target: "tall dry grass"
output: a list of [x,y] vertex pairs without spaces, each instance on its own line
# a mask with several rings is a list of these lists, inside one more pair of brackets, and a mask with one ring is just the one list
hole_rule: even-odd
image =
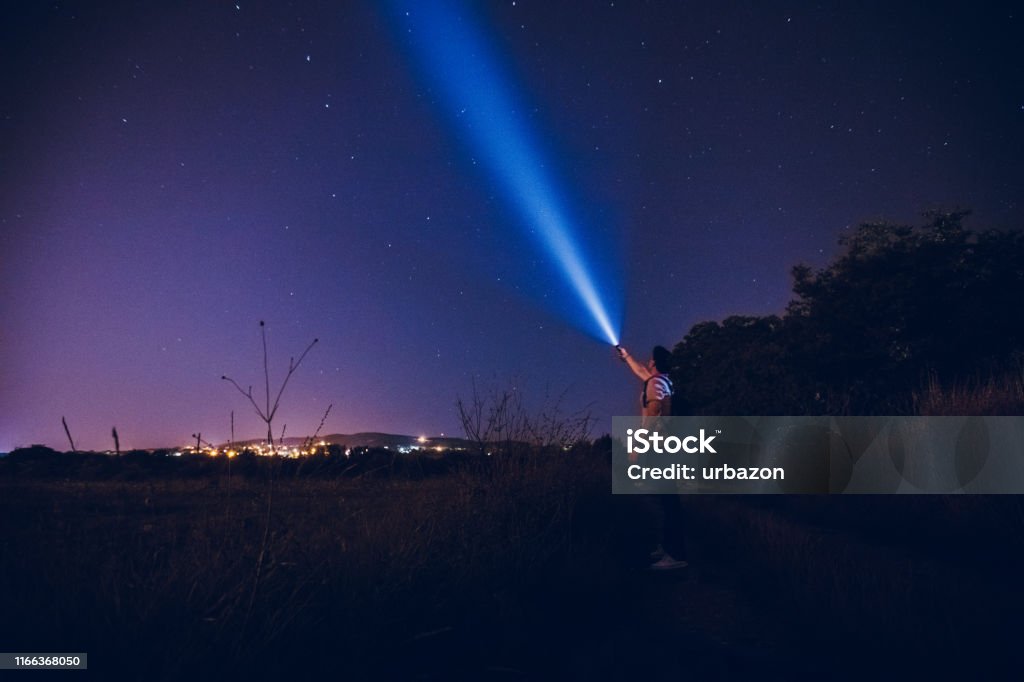
[[306,478],[268,469],[229,480],[221,473],[178,479],[170,472],[140,480],[74,480],[60,476],[0,477],[4,511],[0,519],[0,590],[5,606],[0,639],[18,650],[72,649],[90,652],[90,667],[137,679],[159,680],[199,674],[261,677],[291,669],[310,675],[327,674],[374,678],[412,672],[400,666],[448,666],[452,661],[431,659],[430,650],[443,640],[471,642],[480,649],[479,661],[500,663],[507,654],[499,637],[490,642],[466,624],[524,623],[519,599],[569,561],[575,512],[580,495],[607,495],[602,465],[588,449],[493,460],[415,481],[400,477]]
[[913,413],[922,416],[976,416],[1024,415],[1024,373],[1019,372],[990,377],[986,380],[965,381],[942,385],[935,376],[931,376],[923,390],[913,392]]

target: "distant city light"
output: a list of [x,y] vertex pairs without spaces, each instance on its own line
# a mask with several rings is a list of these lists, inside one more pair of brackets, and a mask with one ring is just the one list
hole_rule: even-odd
[[[230,459],[246,454],[262,457],[272,457],[297,458],[332,454],[331,445],[324,440],[320,440],[316,444],[306,448],[295,446],[271,445],[263,442],[240,446],[236,443],[234,448],[222,448],[208,444],[197,447],[193,444],[168,453],[169,456],[179,457],[183,455],[204,455],[210,457],[224,456]],[[374,449],[395,450],[405,455],[418,450],[441,452],[464,449],[439,445],[429,445],[430,439],[425,436],[418,436],[409,444],[396,445],[362,446],[358,449],[365,451]],[[352,456],[352,447],[340,451],[347,457]]]

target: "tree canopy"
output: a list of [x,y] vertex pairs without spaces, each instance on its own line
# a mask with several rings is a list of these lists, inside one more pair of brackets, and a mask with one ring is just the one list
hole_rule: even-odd
[[678,398],[690,413],[723,414],[876,414],[904,412],[913,393],[929,380],[952,383],[979,379],[1019,368],[1024,352],[1024,319],[1018,309],[1024,299],[1024,232],[970,229],[963,224],[970,212],[926,213],[924,225],[915,226],[868,222],[840,239],[840,253],[821,270],[802,264],[792,268],[794,295],[783,316],[739,317],[696,324],[674,350],[673,376]]

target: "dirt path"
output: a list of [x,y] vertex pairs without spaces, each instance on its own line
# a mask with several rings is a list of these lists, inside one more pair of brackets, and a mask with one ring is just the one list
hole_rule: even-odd
[[1004,680],[1011,669],[1014,633],[1019,633],[1021,597],[1012,571],[992,572],[990,557],[971,563],[955,551],[922,553],[914,541],[894,546],[890,537],[875,543],[861,532],[850,533],[733,500],[723,500],[688,518],[690,567],[682,572],[655,575],[644,569],[645,542],[625,531],[611,549],[612,571],[552,596],[547,609],[550,660],[532,662],[528,676],[568,675],[582,679],[852,679],[961,674]]

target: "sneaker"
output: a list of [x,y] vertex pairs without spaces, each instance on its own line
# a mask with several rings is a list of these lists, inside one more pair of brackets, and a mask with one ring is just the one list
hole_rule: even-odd
[[664,554],[661,558],[649,566],[649,570],[654,571],[670,571],[685,568],[688,566],[688,562],[684,560],[679,560],[675,559],[668,554]]

